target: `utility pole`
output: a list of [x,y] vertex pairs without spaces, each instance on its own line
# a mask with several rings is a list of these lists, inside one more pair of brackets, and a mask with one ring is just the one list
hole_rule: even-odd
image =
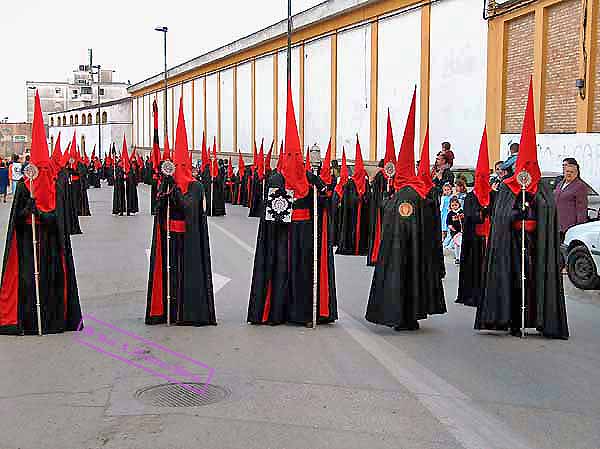
[[[98,115],[98,119],[97,123],[98,127],[98,158],[101,158],[102,154],[101,137],[101,126],[100,87],[101,78],[100,75],[100,70],[101,66],[99,65],[93,66],[93,53],[92,49],[88,49],[89,57],[90,86],[93,86],[93,78],[94,74],[98,75],[97,97]],[[97,69],[96,73],[93,69]]]
[[288,85],[291,81],[291,47],[292,25],[292,15],[291,0],[288,0],[288,19],[287,46],[287,77]]

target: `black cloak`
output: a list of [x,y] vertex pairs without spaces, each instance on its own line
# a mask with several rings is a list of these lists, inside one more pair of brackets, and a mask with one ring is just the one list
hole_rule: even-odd
[[418,330],[418,320],[425,319],[430,315],[447,313],[442,280],[445,274],[441,237],[441,226],[438,202],[432,190],[424,199],[410,186],[401,189],[385,202],[383,208],[384,212],[381,247],[373,277],[366,314],[366,319],[371,322],[394,327],[398,329]]
[[384,175],[381,168],[374,177],[369,194],[369,224],[368,243],[367,266],[375,266],[379,254],[381,239],[381,232],[383,212],[382,208],[383,204],[384,195],[387,190],[388,182]]
[[[171,305],[170,312],[171,322],[180,325],[200,326],[217,324],[215,312],[208,227],[203,208],[203,188],[201,182],[191,182],[185,195],[175,186],[170,196],[170,224],[171,234],[170,265]],[[159,188],[159,199],[154,220],[145,323],[150,325],[167,322],[167,273],[166,250],[167,246],[166,215],[167,206],[165,192],[173,187],[173,181],[171,177],[163,179]]]
[[337,217],[339,221],[337,224],[339,233],[337,237],[337,243],[338,247],[336,253],[340,255],[359,255],[363,256],[367,255],[368,249],[369,212],[368,199],[369,194],[367,190],[361,198],[354,182],[350,177],[343,189],[343,195],[339,205],[339,209]]
[[75,235],[82,234],[78,215],[72,199],[72,186],[69,175],[68,169],[61,169],[58,173],[56,182],[57,184],[57,190],[64,192],[64,211],[66,227],[66,231],[71,235]]
[[255,171],[251,181],[251,189],[252,193],[251,196],[252,201],[251,201],[249,213],[249,217],[261,217],[263,214],[264,203],[263,190],[263,181],[260,179],[257,171]]
[[[519,209],[520,195],[516,195],[503,183],[497,192],[492,217],[492,223],[487,256],[487,269],[484,292],[476,314],[475,329],[510,330],[517,331],[521,326],[521,231],[514,230],[515,211]],[[537,229],[528,236],[528,274],[529,294],[525,328],[535,328],[544,336],[550,338],[568,339],[569,335],[562,277],[560,266],[560,241],[557,211],[553,193],[549,187],[540,181],[536,195],[531,198],[532,211],[534,211]]]
[[88,176],[88,172],[87,168],[83,163],[79,162],[77,165],[77,169],[79,177],[79,187],[80,193],[79,202],[79,216],[91,216],[87,191],[89,187]]
[[57,183],[56,192],[56,208],[48,213],[41,212],[37,209],[24,182],[20,181],[17,186],[9,220],[0,286],[0,334],[37,334],[38,330],[35,283],[34,277],[33,242],[31,219],[32,209],[36,216],[36,231],[38,243],[39,277],[42,329],[44,334],[78,330],[82,318],[68,226],[65,212],[67,208],[63,183]]
[[138,194],[137,189],[138,179],[135,168],[131,167],[128,175],[125,181],[125,185],[127,198],[127,214],[138,213],[139,211]]

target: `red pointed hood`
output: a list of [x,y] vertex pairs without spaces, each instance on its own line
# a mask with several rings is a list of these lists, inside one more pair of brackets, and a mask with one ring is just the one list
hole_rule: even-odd
[[271,171],[271,164],[272,152],[274,144],[274,139],[271,144],[268,152],[265,159],[265,172],[267,172]]
[[127,176],[130,170],[130,162],[127,147],[126,136],[124,135],[123,139],[123,143],[121,157],[120,165],[123,169],[125,173]]
[[487,129],[484,127],[475,174],[474,188],[473,191],[479,202],[482,207],[487,207],[490,203],[490,198],[491,188],[489,180],[490,172],[489,158],[487,134]]
[[[384,168],[387,163],[392,162],[395,166],[396,162],[395,149],[393,133],[391,122],[390,112],[388,107],[387,125],[386,144],[386,152],[384,158]],[[384,169],[383,174],[387,180],[388,177]]]
[[238,161],[238,173],[241,179],[245,171],[245,163],[241,152],[239,152],[238,155],[239,156]]
[[165,143],[163,152],[162,157],[162,161],[171,160],[172,160],[172,156],[169,143],[168,136],[169,135],[165,134]]
[[427,127],[425,138],[420,158],[417,176],[423,181],[423,183],[431,189],[433,186],[433,181],[431,175],[430,167],[429,146],[429,127]]
[[516,196],[521,190],[521,186],[518,181],[519,174],[523,171],[527,172],[531,177],[531,182],[526,188],[527,193],[536,194],[541,177],[541,171],[538,163],[535,124],[535,120],[532,81],[531,77],[529,86],[528,99],[524,119],[518,155],[513,176],[506,180],[505,183],[512,191]]
[[74,168],[76,165],[80,160],[79,154],[77,150],[76,137],[76,131],[74,131],[72,140],[69,153],[69,162]]
[[94,144],[93,150],[91,155],[91,159],[92,161],[95,160],[96,155],[95,157],[96,144],[95,146]]
[[206,137],[203,131],[202,143],[201,152],[201,170],[203,173],[205,169],[210,163],[210,159],[207,148],[206,141]]
[[86,166],[90,165],[89,164],[89,159],[86,153],[85,148],[83,148],[83,156],[84,154],[83,161]]
[[361,197],[365,194],[366,190],[366,179],[367,173],[364,167],[364,164],[362,156],[362,152],[359,141],[358,135],[357,133],[356,147],[355,164],[354,173],[352,178],[357,188],[358,193]]
[[422,180],[415,175],[414,145],[415,135],[416,96],[416,86],[415,88],[401,145],[400,152],[396,165],[396,171],[394,179],[394,187],[396,191],[408,186],[412,188],[423,198],[427,195],[430,189]]
[[61,162],[61,168],[62,168],[66,167],[69,162],[70,156],[70,152],[71,142],[69,142],[65,151],[62,155]]
[[294,194],[295,198],[303,198],[308,194],[309,186],[304,165],[302,159],[302,153],[293,104],[291,86],[291,82],[288,82],[287,95],[286,121],[285,144],[285,174],[286,188],[294,190]]
[[257,159],[257,170],[259,179],[262,180],[264,177],[265,172],[264,155],[264,138],[261,142],[261,145],[259,153]]
[[320,177],[323,182],[328,185],[332,183],[331,164],[331,138],[330,138],[326,152],[326,155],[321,168],[320,173]]
[[32,136],[30,158],[30,163],[38,168],[39,173],[36,179],[32,181],[26,178],[25,184],[32,194],[38,209],[43,212],[49,212],[55,210],[56,206],[56,181],[54,168],[50,160],[43,120],[41,105],[38,92],[36,91],[34,110],[34,116],[32,126]]
[[233,171],[232,160],[231,156],[229,156],[229,160],[228,167],[227,175],[228,179],[231,179],[233,176]]
[[349,178],[348,170],[345,152],[345,150],[343,147],[342,159],[339,179],[337,184],[335,188],[335,191],[341,199],[343,195],[343,189]]
[[307,146],[306,154],[305,159],[305,170],[307,171],[311,171],[310,152],[310,148]]
[[60,139],[61,141],[61,134],[59,131],[59,134],[55,143],[55,145],[52,153],[51,160],[54,166],[55,171],[57,172],[61,169],[62,165],[62,159],[61,144]]
[[283,174],[284,172],[284,160],[285,162],[284,153],[284,145],[282,140],[278,156],[278,160],[276,168],[279,173]]
[[153,117],[154,125],[153,144],[151,156],[151,161],[153,170],[156,174],[158,171],[161,159],[159,144],[158,121],[158,108],[156,98],[153,102]]
[[192,174],[191,166],[189,162],[188,144],[183,107],[183,99],[180,98],[179,110],[175,141],[175,147],[173,161],[176,167],[174,177],[176,183],[183,193],[186,194],[190,183],[194,181]]
[[213,146],[213,150],[211,166],[211,177],[215,178],[217,177],[219,172],[217,155],[216,150],[216,137]]

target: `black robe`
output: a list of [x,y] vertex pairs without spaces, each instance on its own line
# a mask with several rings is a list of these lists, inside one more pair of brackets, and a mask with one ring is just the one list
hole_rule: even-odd
[[79,162],[77,165],[79,178],[79,187],[80,193],[79,202],[79,216],[91,216],[87,191],[89,187],[88,176],[88,172],[87,168],[83,163]]
[[[560,266],[560,241],[557,211],[553,193],[549,187],[540,181],[536,195],[527,200],[531,206],[528,212],[536,223],[536,231],[526,233],[527,256],[526,261],[527,279],[526,283],[527,303],[525,328],[536,328],[543,336],[550,338],[568,339],[569,335],[563,286],[563,281]],[[475,329],[510,330],[517,333],[521,326],[521,231],[514,229],[514,223],[521,220],[520,214],[521,194],[516,195],[503,183],[497,192],[492,217],[492,223],[487,256],[487,269],[484,292],[476,314]]]
[[136,170],[132,167],[131,167],[128,175],[125,181],[125,185],[127,198],[127,215],[134,214],[139,212],[139,207],[137,187],[138,182],[138,178],[136,174]]
[[[289,245],[288,240],[290,227],[289,223],[281,223],[265,220],[264,212],[259,222],[250,295],[247,318],[248,322],[254,324],[279,324],[287,321],[287,310],[289,298],[289,272],[288,253]],[[266,191],[270,188],[285,188],[285,181],[281,173],[275,172],[266,180]]]
[[446,313],[446,307],[442,280],[445,275],[441,237],[441,223],[437,198],[431,190],[424,199],[411,187],[403,187],[384,203],[382,239],[379,257],[374,272],[366,314],[366,319],[371,322],[401,329],[418,330],[418,320],[426,319],[429,315]]
[[126,201],[124,172],[121,167],[117,167],[115,175],[116,176],[114,185],[113,196],[113,203],[112,214],[117,215],[123,215],[126,211]]
[[44,334],[78,330],[82,318],[66,213],[68,207],[63,182],[56,184],[56,208],[48,213],[39,212],[34,206],[30,194],[24,182],[20,181],[17,186],[9,220],[0,286],[0,334],[37,334],[38,330],[35,283],[34,278],[33,241],[31,219],[31,210],[36,210],[36,231],[38,243],[39,277],[42,329]]
[[478,231],[483,225],[489,214],[489,208],[484,208],[480,205],[479,201],[473,192],[469,192],[466,196],[463,209],[464,215],[463,231],[459,272],[459,282],[456,303],[463,304],[467,306],[476,307],[479,305],[483,291],[486,266],[487,238]]
[[212,179],[209,172],[207,178],[209,187],[212,182],[212,190],[205,191],[206,197],[206,203],[208,208],[207,212],[207,216],[226,216],[225,199],[225,187],[223,174],[219,170],[219,175]]
[[320,178],[311,173],[307,172],[310,189],[306,197],[296,199],[293,206],[294,214],[301,214],[297,220],[293,214],[290,226],[289,245],[289,296],[288,321],[293,323],[304,324],[312,323],[313,283],[313,238],[314,234],[313,225],[313,185],[317,186],[321,198],[318,202],[317,249],[318,264],[317,291],[317,319],[319,323],[330,323],[338,319],[335,280],[335,269],[329,220],[328,214],[323,212],[330,210],[329,198],[327,194],[327,187]]
[[232,200],[232,204],[235,205],[241,205],[241,180],[239,174],[235,174],[232,179],[233,186]]
[[[171,304],[170,311],[171,322],[178,325],[200,326],[217,324],[214,303],[210,250],[207,220],[202,207],[203,197],[203,188],[200,182],[189,183],[188,192],[184,196],[179,188],[175,187],[170,196],[171,238],[170,257]],[[167,245],[166,218],[167,201],[164,192],[172,187],[172,179],[162,181],[159,190],[159,200],[154,220],[145,323],[150,325],[167,322],[167,272],[166,251]]]
[[252,199],[249,212],[249,217],[261,217],[263,214],[264,205],[263,188],[263,180],[259,179],[258,172],[255,171],[252,178],[251,183],[251,192],[252,190],[251,199]]
[[70,179],[69,170],[65,168],[59,171],[57,177],[57,189],[64,191],[64,212],[67,232],[71,235],[75,235],[82,234],[78,214],[72,198],[73,191]]
[[89,186],[96,188],[100,188],[100,179],[99,175],[96,170],[93,163],[91,163],[87,168],[88,176],[88,180]]
[[105,164],[104,167],[104,172],[105,178],[107,181],[107,185],[109,186],[113,186],[114,184],[114,172],[113,165],[109,166]]
[[244,172],[241,178],[239,199],[240,198],[239,204],[246,207],[250,207],[250,193],[249,189],[251,177],[251,171],[250,167],[246,167]]
[[388,182],[384,175],[382,170],[379,170],[375,176],[369,194],[369,226],[368,243],[367,266],[375,266],[379,253],[381,241],[381,234],[383,211],[382,207],[383,203],[384,195],[387,190]]
[[339,206],[338,217],[338,230],[337,243],[338,247],[336,253],[340,255],[359,255],[363,256],[367,255],[368,249],[369,212],[368,205],[368,189],[362,197],[358,194],[356,185],[352,179],[349,179],[343,189],[343,194]]

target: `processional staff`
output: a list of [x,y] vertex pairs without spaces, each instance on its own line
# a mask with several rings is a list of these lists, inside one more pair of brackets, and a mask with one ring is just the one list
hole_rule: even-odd
[[[166,212],[167,245],[166,257],[167,271],[167,326],[170,326],[171,322],[170,312],[171,304],[171,288],[170,279],[171,275],[170,252],[171,245],[170,224],[170,196],[172,189],[166,192],[167,207]],[[164,176],[171,177],[174,175],[176,168],[174,162],[167,160],[162,163],[161,170]]]

